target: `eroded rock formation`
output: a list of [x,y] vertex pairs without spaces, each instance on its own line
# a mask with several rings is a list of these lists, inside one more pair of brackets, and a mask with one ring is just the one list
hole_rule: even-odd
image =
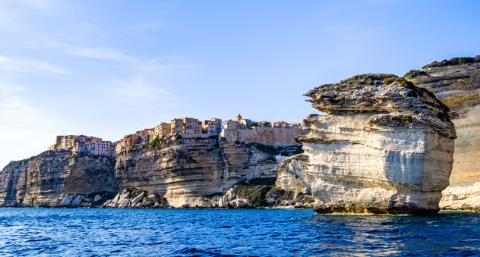
[[475,209],[479,210],[475,195],[480,195],[480,56],[473,58],[456,58],[432,63],[423,67],[419,70],[413,70],[406,74],[405,78],[411,81],[420,87],[427,89],[435,94],[437,98],[449,107],[451,111],[450,115],[457,132],[457,138],[455,142],[454,163],[450,182],[451,186],[444,192],[445,196],[441,203],[442,208],[455,209]]
[[112,199],[107,200],[103,205],[103,207],[112,208],[165,208],[170,207],[167,201],[161,196],[157,194],[150,192],[139,190],[134,188],[132,189],[123,189]]
[[367,74],[353,77],[335,84],[323,85],[312,90],[307,94],[313,107],[328,115],[311,115],[304,120],[304,126],[310,130],[309,134],[298,138],[305,153],[287,159],[280,168],[277,186],[300,193],[312,194],[315,199],[315,210],[322,213],[340,212],[401,213],[437,213],[442,190],[447,187],[453,160],[455,129],[448,116],[448,108],[426,90],[417,87],[405,80],[389,74]]
[[[128,149],[117,153],[115,172],[118,183],[120,189],[134,190],[156,195],[161,199],[166,199],[160,204],[171,207],[227,207],[230,199],[225,200],[224,194],[236,184],[259,178],[275,178],[279,162],[276,158],[281,154],[290,155],[300,150],[298,145],[276,147],[253,143],[229,142],[217,136],[203,137],[179,137],[173,136],[158,141],[156,145],[141,143],[132,146]],[[116,198],[106,204],[107,207],[130,206],[138,194],[129,194],[120,191]],[[140,208],[144,204],[139,204]]]
[[[355,212],[396,213],[435,212],[438,208],[439,193],[448,183],[449,172],[452,162],[453,140],[456,136],[453,169],[449,187],[444,192],[441,208],[452,209],[479,210],[480,176],[480,56],[473,58],[456,58],[430,64],[408,73],[402,78],[387,74],[357,76],[334,84],[323,85],[308,93],[312,106],[328,115],[311,115],[305,119],[303,127],[310,130],[310,134],[297,138],[307,152],[287,158],[281,165],[279,155],[288,156],[301,151],[298,145],[280,145],[276,146],[247,142],[252,139],[264,142],[291,143],[292,134],[302,134],[295,128],[280,136],[289,140],[279,140],[260,129],[254,133],[245,129],[224,138],[214,135],[145,137],[141,132],[156,132],[150,128],[129,136],[118,142],[115,156],[96,156],[59,150],[46,152],[26,160],[10,163],[0,174],[0,206],[98,206],[102,204],[106,207],[221,207],[243,208],[289,206],[308,207],[314,204],[311,195],[315,197],[317,212]],[[250,140],[238,142],[240,135]],[[250,139],[248,132],[257,135]]]
[[25,160],[12,162],[4,168],[0,175],[0,206],[21,206],[26,207],[30,206],[39,207],[60,207],[99,206],[116,192],[116,184],[113,171],[115,161],[114,157],[89,155],[85,154],[75,154],[68,150],[61,150],[59,151],[47,151],[37,156]]

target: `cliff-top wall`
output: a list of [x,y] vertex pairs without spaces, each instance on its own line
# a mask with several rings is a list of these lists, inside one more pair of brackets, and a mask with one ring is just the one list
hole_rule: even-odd
[[297,144],[295,138],[305,133],[299,126],[293,126],[289,127],[282,128],[266,127],[256,127],[248,129],[224,129],[220,135],[230,142],[236,142],[234,141],[257,143],[268,145],[276,145],[278,146],[293,145]]

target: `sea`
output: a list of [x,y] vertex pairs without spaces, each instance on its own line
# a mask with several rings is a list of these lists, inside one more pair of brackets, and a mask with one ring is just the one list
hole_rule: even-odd
[[320,215],[311,210],[266,210],[260,209],[246,210],[184,209],[92,209],[87,208],[71,209],[39,208],[0,208],[0,256],[7,256],[480,256],[480,214],[464,212],[442,212],[438,215],[432,216],[352,215]]

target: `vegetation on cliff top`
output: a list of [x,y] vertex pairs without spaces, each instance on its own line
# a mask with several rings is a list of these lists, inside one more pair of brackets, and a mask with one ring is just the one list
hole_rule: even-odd
[[322,87],[331,86],[342,84],[351,85],[355,84],[362,85],[377,85],[382,84],[385,79],[390,78],[397,78],[399,77],[393,74],[373,73],[366,73],[368,74],[364,74],[356,75],[341,81],[337,83],[331,84],[324,84],[317,87],[307,92],[304,96],[311,97],[313,97]]
[[415,95],[410,95],[408,96],[416,97],[418,94],[420,90],[420,89],[416,87],[413,83],[409,81],[404,78],[400,77],[387,77],[389,78],[385,78],[383,82],[386,86],[387,85],[391,83],[396,82],[400,84],[403,87],[411,89],[413,92],[418,93]]
[[152,148],[156,148],[161,145],[161,138],[160,140],[159,136],[157,136],[151,140],[147,145],[148,147]]
[[405,74],[404,77],[404,78],[411,79],[409,78],[414,78],[418,76],[430,76],[425,71],[419,70],[411,70]]
[[389,78],[397,78],[399,77],[393,74],[384,74],[380,73],[376,74],[370,73],[366,73],[368,74],[362,74],[354,76],[344,80],[340,81],[339,84],[359,84],[370,85],[380,83],[386,79]]
[[454,65],[468,64],[480,62],[480,55],[475,56],[477,57],[458,57],[450,59],[447,60],[447,59],[440,61],[434,61],[433,63],[423,66],[422,69],[432,68],[437,67],[442,67]]

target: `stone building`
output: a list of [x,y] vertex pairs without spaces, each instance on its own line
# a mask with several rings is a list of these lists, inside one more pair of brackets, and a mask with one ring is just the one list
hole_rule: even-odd
[[236,120],[235,120],[239,125],[240,128],[250,128],[255,125],[257,124],[253,121],[252,120],[243,118],[240,114],[236,116]]
[[240,127],[240,123],[238,121],[232,120],[228,120],[223,122],[223,129],[239,129]]
[[177,134],[182,134],[184,129],[183,120],[184,119],[180,119],[176,118],[177,119],[173,119],[170,124],[171,124],[171,127],[170,134],[174,135]]
[[171,131],[171,124],[169,123],[165,123],[163,122],[154,128],[154,136],[158,136],[160,138],[164,138],[170,135]]
[[198,119],[186,117],[184,117],[183,120],[183,133],[186,134],[202,134],[202,128],[201,123]]
[[70,150],[75,153],[87,153],[95,155],[109,155],[113,154],[113,143],[109,141],[103,141],[102,138],[86,136],[84,135],[68,135],[64,136],[57,136],[55,144],[49,147],[49,151],[62,150]]
[[273,125],[274,128],[287,128],[293,126],[295,126],[284,121],[276,121],[278,122],[274,122]]
[[222,119],[216,118],[211,118],[213,119],[203,121],[202,124],[202,132],[203,134],[214,135],[218,135],[221,133],[222,127]]
[[187,117],[183,117],[185,118],[177,118],[172,120],[170,124],[170,133],[171,135],[180,134],[202,134],[202,121],[201,123],[198,119]]
[[238,115],[234,120],[228,120],[224,121],[218,118],[212,118],[209,120],[200,121],[197,119],[189,117],[177,118],[173,119],[170,123],[162,123],[151,129],[145,129],[134,134],[126,136],[116,145],[116,153],[127,151],[135,145],[143,145],[151,143],[157,137],[160,139],[165,139],[171,136],[179,135],[190,138],[195,137],[204,138],[214,136],[219,136],[219,138],[223,138],[229,142],[251,142],[272,145],[296,145],[295,138],[300,135],[304,135],[303,131],[298,124],[291,124],[283,121],[275,122],[273,126],[269,121],[256,122]]

